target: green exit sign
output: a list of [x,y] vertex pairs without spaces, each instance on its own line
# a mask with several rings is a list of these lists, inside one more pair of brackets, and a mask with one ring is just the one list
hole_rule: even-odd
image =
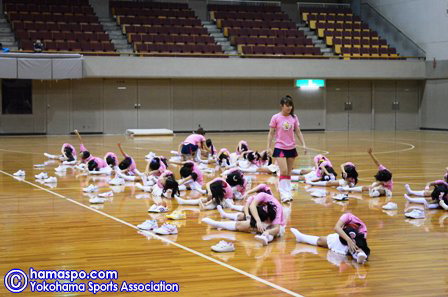
[[295,82],[295,86],[299,88],[312,89],[317,89],[321,87],[325,87],[325,80],[321,79],[297,79]]

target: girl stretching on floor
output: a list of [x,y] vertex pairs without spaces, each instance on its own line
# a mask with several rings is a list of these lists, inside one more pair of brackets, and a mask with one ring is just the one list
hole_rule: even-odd
[[370,254],[370,250],[368,247],[366,239],[367,235],[367,228],[364,222],[354,215],[350,213],[346,213],[340,217],[334,228],[335,233],[330,234],[326,236],[321,237],[303,234],[298,230],[291,227],[291,231],[294,235],[298,243],[305,243],[316,246],[327,248],[337,253],[345,255],[349,254],[360,264],[365,262]]
[[62,161],[63,165],[75,165],[76,163],[76,151],[73,145],[72,145],[68,143],[64,143],[61,148],[61,155],[53,155],[48,153],[44,153],[44,157],[45,156],[50,159]]
[[410,188],[409,184],[405,184],[405,188],[408,195],[413,195],[423,197],[430,197],[432,192],[430,189],[432,187],[438,185],[444,184],[448,185],[448,168],[447,166],[446,170],[443,180],[438,180],[431,182],[427,183],[423,191],[415,191]]
[[408,187],[406,189],[410,195],[411,194],[419,196],[424,196],[420,198],[415,198],[411,197],[406,194],[404,196],[406,200],[412,203],[417,203],[424,204],[426,207],[431,209],[440,207],[448,211],[448,183],[441,180],[433,182],[428,184],[435,186],[433,190],[428,197],[425,195],[429,192],[425,187],[425,191],[411,191]]
[[219,228],[232,231],[237,231],[250,233],[255,232],[259,233],[254,237],[264,245],[268,245],[269,242],[273,241],[275,237],[279,237],[283,236],[286,224],[286,220],[283,214],[283,208],[279,201],[274,197],[266,193],[260,193],[255,196],[250,204],[249,209],[250,220],[242,221],[216,221],[209,218],[205,218],[201,221],[215,228]]
[[382,196],[391,197],[392,193],[393,186],[392,173],[386,167],[379,163],[379,162],[372,152],[374,151],[370,148],[368,151],[368,153],[371,157],[373,161],[378,167],[378,173],[374,176],[376,180],[371,186],[360,186],[354,187],[344,186],[336,188],[341,191],[346,191],[359,192],[368,191],[370,197],[378,197]]
[[209,152],[206,145],[206,140],[204,136],[205,132],[203,128],[199,127],[197,131],[186,138],[179,146],[178,151],[178,155],[181,156],[181,161],[193,160],[198,150],[198,149],[203,150]]
[[180,171],[180,175],[182,179],[178,181],[180,185],[178,189],[182,191],[189,190],[195,190],[203,194],[207,192],[202,189],[203,181],[203,174],[200,169],[195,163],[191,161],[186,161]]
[[315,181],[307,181],[306,183],[310,185],[317,186],[328,186],[326,187],[336,186],[334,187],[340,186],[344,187],[347,186],[350,188],[354,187],[357,184],[358,180],[358,174],[356,170],[356,168],[354,164],[350,162],[347,162],[341,165],[342,176],[342,179],[337,180],[330,180],[326,181],[326,180],[319,181],[313,182]]

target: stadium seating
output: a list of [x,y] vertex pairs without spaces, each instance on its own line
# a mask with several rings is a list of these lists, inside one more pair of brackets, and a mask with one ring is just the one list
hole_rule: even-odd
[[188,56],[194,55],[201,56],[219,56],[225,57],[221,48],[208,33],[207,29],[203,27],[201,22],[195,15],[186,3],[139,2],[123,1],[110,1],[110,7],[111,13],[114,17],[136,52],[142,54]]
[[45,0],[37,2],[30,0],[3,0],[4,12],[13,29],[16,38],[22,51],[33,51],[33,41],[39,39],[44,43],[45,51],[49,52],[56,51],[67,51],[82,52],[85,54],[105,53],[103,52],[111,53],[116,50],[111,42],[108,35],[104,30],[88,1],[89,0]]
[[218,28],[221,28],[224,34],[243,56],[261,55],[288,56],[322,56],[319,48],[315,47],[310,39],[306,38],[303,32],[298,30],[296,26],[280,8],[278,5],[246,5],[242,4],[236,5],[213,4],[208,6],[210,17],[216,24]]
[[395,49],[390,47],[386,40],[382,39],[377,33],[369,28],[368,24],[364,23],[359,16],[354,15],[350,8],[332,8],[312,7],[300,8],[301,17],[304,22],[306,22],[311,29],[315,30],[318,36],[323,39],[328,46],[333,47],[335,53],[342,56],[345,59],[400,59]]

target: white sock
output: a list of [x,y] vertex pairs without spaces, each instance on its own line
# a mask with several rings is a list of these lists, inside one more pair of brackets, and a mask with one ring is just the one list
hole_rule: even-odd
[[273,235],[269,234],[267,236],[268,242],[269,242],[273,241],[274,237]]
[[426,206],[428,206],[428,203],[426,199],[424,198],[414,198],[410,197],[406,194],[404,194],[404,198],[408,201],[412,203],[416,203],[423,204]]
[[424,195],[425,191],[413,191],[408,184],[405,184],[405,188],[407,193],[408,194],[424,197]]
[[188,200],[177,197],[175,197],[175,198],[178,203],[178,204],[183,205],[199,205],[199,203],[200,199],[194,199]]
[[299,177],[300,178],[298,175],[294,175],[296,176],[291,176],[291,181],[295,181],[296,182],[300,181]]
[[307,185],[308,184],[316,186],[325,186],[327,185],[327,181],[319,181],[317,182],[307,181]]
[[231,209],[236,211],[243,212],[244,208],[244,206],[243,205],[239,205],[229,204],[230,208]]
[[195,190],[201,193],[202,194],[206,194],[206,190],[203,190],[201,185],[199,183],[195,182],[193,182],[190,186],[192,190]]
[[344,189],[344,190],[348,191],[357,192],[361,192],[363,191],[363,187],[361,186],[355,187],[351,187],[351,188],[347,186],[343,187]]
[[221,205],[218,205],[217,208],[222,218],[229,219],[234,221],[238,221],[238,213],[226,213],[223,209]]
[[243,172],[252,173],[256,173],[257,171],[258,170],[254,167],[250,167],[246,168],[239,167],[239,170]]
[[232,231],[236,231],[236,222],[232,221],[216,221],[212,219],[208,218],[201,219],[203,220],[201,221],[212,226],[213,227],[228,230]]
[[179,185],[179,187],[178,187],[180,191],[185,191],[187,189],[185,185]]
[[373,190],[369,191],[369,196],[372,197],[378,197],[380,196],[380,192],[377,190]]
[[301,175],[302,173],[302,169],[294,169],[290,172],[293,174],[297,175]]
[[297,242],[301,242],[310,244],[311,245],[317,246],[317,244],[319,237],[317,236],[307,235],[300,232],[296,229],[294,228],[290,228],[291,232],[293,233],[295,237]]
[[432,203],[427,205],[428,209],[436,209],[440,207],[439,204]]

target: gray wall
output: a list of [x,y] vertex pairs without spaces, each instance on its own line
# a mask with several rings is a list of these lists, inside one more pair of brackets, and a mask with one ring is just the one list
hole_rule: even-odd
[[[293,80],[217,79],[97,79],[54,81],[33,81],[33,102],[34,114],[25,116],[8,116],[0,115],[0,133],[34,133],[67,134],[75,128],[83,132],[101,132],[109,134],[122,134],[128,128],[168,128],[177,131],[190,131],[200,125],[209,130],[226,131],[249,130],[266,130],[270,117],[277,112],[279,99],[286,94],[292,95],[301,124],[302,129],[322,129],[335,130],[335,123],[344,123],[343,112],[340,107],[346,96],[355,103],[356,111],[352,116],[351,130],[366,130],[378,128],[373,123],[374,114],[372,107],[377,97],[395,98],[397,82],[391,80],[392,88],[383,87],[382,93],[375,93],[375,86],[379,82],[368,80],[327,80],[327,87],[314,92],[299,90],[293,86]],[[420,82],[410,80],[406,81],[406,89],[419,89]],[[331,90],[341,90],[348,95],[339,95]],[[412,113],[416,119],[418,115],[418,105]],[[410,123],[407,127],[398,127],[402,129],[416,129]],[[384,106],[390,109],[391,103],[387,102]],[[333,122],[325,123],[330,118]]]
[[434,57],[439,60],[448,59],[448,36],[446,33],[448,26],[448,16],[447,14],[448,4],[446,0],[417,0],[409,1],[387,0],[362,0],[362,2],[367,2],[381,13],[384,17],[390,21],[426,51],[426,55],[431,61]]
[[426,75],[426,66],[424,61],[388,60],[348,60],[306,59],[255,59],[233,58],[181,58],[159,57],[104,57],[86,56],[83,69],[85,78],[118,78],[122,77],[135,78],[182,78],[186,79],[197,78],[208,79],[212,78],[229,79],[288,79],[301,78],[370,79],[424,79]]

